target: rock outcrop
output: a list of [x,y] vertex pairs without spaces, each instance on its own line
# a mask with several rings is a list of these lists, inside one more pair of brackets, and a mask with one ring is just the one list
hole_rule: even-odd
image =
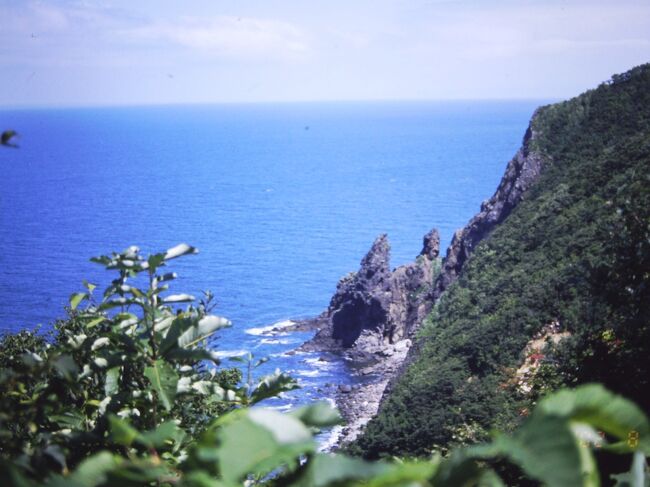
[[317,334],[312,342],[325,342],[345,349],[354,346],[358,349],[370,352],[374,352],[410,336],[416,324],[428,311],[428,301],[424,298],[431,292],[439,251],[439,233],[434,229],[423,238],[423,249],[414,262],[390,271],[390,246],[386,235],[380,235],[374,242],[370,250],[362,260],[359,270],[342,278],[326,312],[319,319],[329,322]]
[[503,222],[520,201],[525,197],[525,193],[538,177],[544,164],[544,157],[533,149],[536,134],[534,128],[534,116],[525,134],[522,147],[508,164],[506,170],[494,195],[488,200],[483,202],[480,210],[463,229],[458,230],[454,235],[439,273],[436,268],[440,244],[438,232],[434,229],[424,237],[423,248],[415,262],[390,271],[390,247],[386,235],[380,235],[362,261],[359,271],[342,278],[327,310],[318,318],[322,326],[313,341],[322,343],[329,340],[327,348],[336,345],[348,348],[354,345],[359,349],[374,351],[382,346],[410,337],[448,286],[454,282],[477,245],[493,231],[496,226]]
[[[493,196],[481,204],[480,210],[468,223],[465,227],[455,232],[434,284],[422,299],[424,312],[428,313],[444,292],[458,277],[465,263],[469,259],[477,245],[491,233],[512,211],[525,197],[527,191],[540,175],[547,158],[533,148],[537,134],[534,129],[536,110],[524,136],[522,146],[508,164],[504,174]],[[385,389],[385,393],[390,393],[394,383],[418,354],[419,344],[416,340],[398,369],[393,375]],[[418,318],[421,320],[425,315]]]
[[435,302],[449,285],[455,281],[477,244],[487,237],[496,226],[505,220],[514,208],[524,197],[525,193],[538,177],[543,167],[544,159],[533,147],[536,134],[533,128],[536,112],[527,130],[521,148],[509,163],[497,189],[494,195],[488,200],[482,203],[480,210],[463,229],[456,231],[443,263],[443,266],[434,286],[427,298],[431,301]]
[[357,340],[363,331],[370,331],[380,336],[385,334],[385,329],[389,319],[390,293],[390,248],[386,234],[378,236],[371,248],[361,262],[360,269],[355,273],[347,275],[338,282],[336,294],[332,297],[328,311],[331,321],[331,328],[332,338],[340,341],[344,347],[351,347]]
[[396,268],[392,274],[390,288],[392,292],[390,307],[391,324],[394,328],[397,340],[411,336],[422,320],[428,315],[431,310],[433,303],[428,297],[432,290],[433,284],[439,269],[439,254],[440,238],[437,230],[433,229],[423,237],[423,247],[415,262]]
[[476,247],[485,238],[509,215],[538,177],[546,159],[534,149],[534,115],[523,141],[522,147],[510,162],[494,195],[482,204],[480,210],[465,227],[455,233],[441,268],[438,267],[439,235],[435,229],[425,235],[421,253],[414,262],[390,271],[390,249],[386,235],[379,236],[361,263],[359,271],[348,275],[341,280],[327,310],[312,322],[318,331],[314,338],[302,347],[306,350],[343,350],[346,355],[354,360],[359,370],[356,374],[365,377],[352,391],[338,393],[337,402],[349,424],[339,439],[339,444],[344,444],[355,439],[370,418],[375,415],[394,382],[417,354],[418,342],[411,339],[414,332],[446,289],[455,281]]

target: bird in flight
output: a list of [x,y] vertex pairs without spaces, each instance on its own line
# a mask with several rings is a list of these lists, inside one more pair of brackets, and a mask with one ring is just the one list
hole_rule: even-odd
[[19,147],[16,144],[11,142],[14,137],[18,136],[17,132],[13,130],[7,130],[1,133],[0,140],[1,145],[8,147],[17,148]]

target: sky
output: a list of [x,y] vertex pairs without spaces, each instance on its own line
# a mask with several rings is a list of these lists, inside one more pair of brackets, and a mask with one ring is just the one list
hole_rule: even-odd
[[569,98],[629,68],[650,61],[650,2],[646,0],[473,0],[196,0],[172,1],[138,0],[62,0],[56,1],[0,0],[0,106],[79,106],[190,103],[361,100],[544,99]]

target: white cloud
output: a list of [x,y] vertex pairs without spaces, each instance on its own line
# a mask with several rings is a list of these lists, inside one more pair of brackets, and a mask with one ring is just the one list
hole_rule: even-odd
[[219,16],[207,19],[187,17],[176,22],[160,21],[128,30],[124,34],[132,39],[157,43],[162,41],[188,48],[227,57],[263,58],[268,57],[279,59],[294,59],[305,55],[309,50],[305,33],[293,24],[287,22],[256,18],[243,18],[231,16]]
[[40,30],[63,30],[69,27],[69,23],[68,18],[62,10],[39,3],[31,3],[29,6],[29,10],[34,16],[29,20],[35,22],[35,26]]
[[650,2],[643,0],[381,0],[295,2],[291,0],[251,0],[247,2],[215,2],[211,0],[168,2],[121,0],[28,0],[4,3],[0,17],[0,68],[3,72],[2,87],[12,87],[10,102],[20,95],[25,102],[76,100],[85,92],[87,100],[133,102],[149,101],[358,99],[375,98],[565,97],[650,58]]
[[582,50],[616,48],[650,48],[650,39],[637,38],[604,40],[576,40],[564,38],[555,38],[551,39],[546,39],[536,42],[534,47],[540,51],[555,52],[562,52],[568,50]]
[[404,33],[405,39],[404,45],[410,44],[405,36],[410,36],[411,51],[426,57],[427,53],[434,59],[461,59],[467,61],[482,61],[500,59],[514,59],[542,54],[564,56],[610,48],[624,49],[647,48],[650,44],[647,27],[650,20],[650,5],[619,5],[602,2],[596,5],[583,1],[568,4],[550,3],[544,4],[507,2],[494,5],[483,5],[470,8],[462,4],[444,8],[434,7],[419,26],[421,30],[413,29]]

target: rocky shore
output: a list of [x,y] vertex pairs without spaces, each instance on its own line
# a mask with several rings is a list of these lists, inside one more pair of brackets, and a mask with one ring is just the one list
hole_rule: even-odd
[[338,445],[343,445],[353,441],[361,432],[369,420],[377,414],[382,398],[387,386],[400,369],[411,345],[411,339],[404,339],[394,344],[386,346],[366,356],[364,361],[360,356],[350,358],[354,375],[357,380],[356,384],[352,386],[339,386],[335,395],[337,404],[346,422],[338,439]]
[[355,439],[369,420],[376,415],[385,392],[417,352],[416,331],[446,288],[454,282],[477,245],[493,231],[525,196],[526,192],[537,179],[546,161],[534,148],[534,141],[537,135],[534,130],[535,114],[523,140],[522,147],[509,163],[494,196],[482,204],[480,210],[463,229],[456,231],[443,262],[439,258],[440,237],[437,230],[433,229],[424,236],[422,250],[413,263],[390,269],[390,246],[386,234],[379,235],[361,262],[359,270],[342,277],[327,309],[316,318],[298,321],[281,331],[297,331],[316,330],[315,336],[300,347],[298,351],[327,352],[346,360],[352,372],[354,385],[339,385],[335,393],[337,403],[347,423],[338,440],[340,446]]
[[353,385],[339,385],[335,392],[336,402],[347,423],[338,440],[339,445],[353,441],[367,423],[377,412],[384,391],[401,366],[412,343],[411,337],[418,323],[431,310],[424,298],[432,288],[439,266],[439,233],[434,229],[424,236],[422,250],[413,263],[390,270],[390,246],[386,235],[379,235],[361,262],[359,270],[342,278],[327,310],[313,320],[304,320],[296,324],[296,330],[317,329],[315,336],[300,347],[300,351],[333,353],[347,362],[353,376]]

